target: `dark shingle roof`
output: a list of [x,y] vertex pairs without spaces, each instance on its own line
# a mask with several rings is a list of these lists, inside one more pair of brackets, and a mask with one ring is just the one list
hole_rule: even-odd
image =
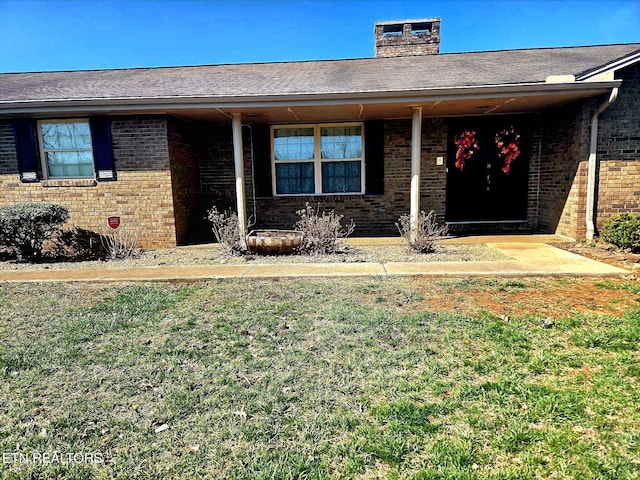
[[274,96],[296,94],[319,94],[423,90],[438,88],[544,82],[548,75],[580,74],[640,50],[640,44],[614,45],[496,51],[389,58],[250,64],[78,71],[0,74],[0,102],[132,98]]

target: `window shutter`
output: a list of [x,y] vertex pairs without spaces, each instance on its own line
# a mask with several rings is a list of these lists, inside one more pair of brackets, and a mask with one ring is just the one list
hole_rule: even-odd
[[112,181],[117,179],[112,143],[111,132],[111,120],[107,117],[92,117],[89,122],[91,131],[96,177],[97,181]]
[[21,182],[26,183],[39,182],[37,167],[38,163],[37,150],[35,138],[35,121],[31,119],[14,120],[14,137],[20,177]]
[[251,126],[253,141],[254,168],[256,196],[261,197],[269,197],[273,195],[272,188],[271,149],[270,129],[268,124],[255,124]]
[[381,120],[371,120],[365,122],[365,194],[384,194],[384,122]]

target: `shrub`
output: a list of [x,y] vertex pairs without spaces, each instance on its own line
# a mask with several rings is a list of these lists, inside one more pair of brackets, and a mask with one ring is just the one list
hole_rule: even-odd
[[210,223],[212,231],[216,239],[226,253],[232,255],[244,254],[246,251],[243,245],[238,217],[236,214],[230,211],[220,213],[215,205],[207,213],[207,218]]
[[343,215],[338,215],[333,211],[319,213],[319,207],[315,210],[307,202],[305,208],[296,212],[300,219],[294,226],[295,229],[303,232],[302,244],[300,248],[300,252],[316,255],[329,254],[336,253],[341,246],[341,242],[354,232],[355,226],[353,220],[345,227],[342,226]]
[[445,225],[439,225],[436,221],[435,213],[432,209],[428,214],[421,210],[418,220],[418,229],[414,239],[412,239],[411,232],[411,228],[410,215],[402,215],[396,225],[401,235],[407,243],[409,248],[419,253],[430,253],[434,251],[436,242],[441,237],[446,235],[449,228]]
[[69,230],[65,230],[59,233],[55,239],[55,254],[59,259],[72,260],[92,260],[105,259],[108,255],[106,247],[105,249],[103,236],[93,231],[88,230],[78,227]]
[[615,215],[605,222],[601,232],[601,236],[604,240],[613,244],[620,248],[627,249],[634,251],[640,251],[640,215],[627,213]]
[[47,203],[35,202],[31,203],[23,203],[0,207],[0,244],[15,253],[20,260],[34,261],[42,257],[44,242],[60,231],[60,227],[69,217],[68,211],[64,206]]
[[105,234],[101,236],[101,242],[103,247],[106,251],[109,258],[113,260],[120,259],[135,258],[140,256],[142,251],[139,247],[139,235],[136,229],[131,230],[121,225],[116,229],[111,229]]

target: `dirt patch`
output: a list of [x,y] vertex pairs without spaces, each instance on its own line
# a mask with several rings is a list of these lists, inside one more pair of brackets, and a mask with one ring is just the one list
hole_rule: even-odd
[[640,272],[640,254],[622,250],[608,243],[566,242],[561,243],[550,243],[550,245],[611,265],[629,270]]
[[607,314],[621,314],[630,308],[640,308],[640,294],[634,293],[625,287],[630,283],[623,280],[569,280],[552,278],[550,279],[506,279],[502,280],[484,279],[462,279],[455,281],[437,282],[420,279],[414,279],[412,288],[423,298],[420,302],[409,302],[402,308],[409,312],[415,312],[419,310],[469,312],[475,313],[485,311],[496,315],[517,316],[529,315],[558,318],[576,313]]

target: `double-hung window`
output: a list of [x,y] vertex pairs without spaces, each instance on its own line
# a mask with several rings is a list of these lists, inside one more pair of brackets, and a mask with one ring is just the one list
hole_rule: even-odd
[[273,186],[275,195],[362,194],[364,189],[364,135],[362,123],[346,123],[344,124],[327,124],[284,126],[273,126],[272,131]]
[[94,177],[94,162],[90,126],[87,120],[72,119],[74,120],[44,120],[38,122],[38,133],[43,174],[44,178],[87,178]]

